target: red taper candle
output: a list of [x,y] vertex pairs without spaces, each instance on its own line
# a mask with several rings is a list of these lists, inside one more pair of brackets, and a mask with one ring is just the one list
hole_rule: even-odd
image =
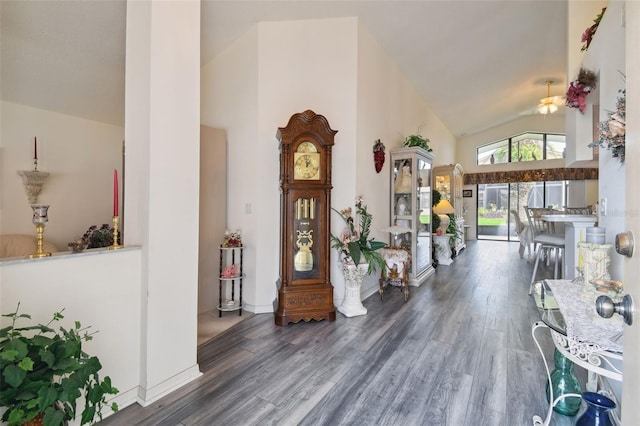
[[114,217],[119,215],[118,212],[119,212],[118,203],[118,180],[117,169],[114,169],[113,180],[113,215]]
[[37,137],[34,137],[34,160],[36,160],[38,159],[37,150]]

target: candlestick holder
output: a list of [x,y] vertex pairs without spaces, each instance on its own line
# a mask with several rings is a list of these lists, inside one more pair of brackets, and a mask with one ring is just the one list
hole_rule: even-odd
[[123,246],[118,243],[119,225],[119,216],[113,216],[113,243],[112,245],[107,247],[108,251],[109,250],[121,249]]
[[49,173],[40,171],[37,170],[37,161],[35,162],[36,168],[32,171],[18,171],[17,173],[22,177],[24,188],[28,198],[30,204],[37,204],[38,197],[44,185],[46,179],[49,175]]
[[32,219],[32,223],[36,226],[36,230],[37,244],[36,252],[27,256],[30,258],[40,258],[52,256],[50,252],[43,252],[43,238],[45,225],[48,221],[48,211],[49,205],[32,205],[33,215]]

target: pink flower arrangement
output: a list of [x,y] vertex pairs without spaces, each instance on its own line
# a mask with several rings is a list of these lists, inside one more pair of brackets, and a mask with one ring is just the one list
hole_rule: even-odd
[[596,88],[598,78],[595,73],[587,69],[581,68],[577,79],[571,82],[566,93],[566,106],[579,109],[581,113],[584,113],[586,109],[586,98],[589,93]]
[[238,276],[238,266],[234,264],[225,267],[221,273],[222,278],[234,278]]
[[345,263],[359,265],[361,261],[369,264],[368,274],[376,271],[376,266],[384,267],[384,262],[379,251],[387,244],[369,237],[370,230],[373,217],[368,211],[366,205],[363,200],[362,196],[357,196],[355,202],[356,212],[359,219],[359,227],[356,227],[356,221],[354,220],[352,207],[348,207],[339,211],[333,208],[345,222],[346,226],[338,236],[331,234],[331,238],[332,248],[338,249],[341,262]]

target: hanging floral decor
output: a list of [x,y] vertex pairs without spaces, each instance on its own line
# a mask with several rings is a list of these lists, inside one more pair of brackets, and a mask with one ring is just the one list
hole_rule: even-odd
[[597,75],[592,71],[582,68],[581,68],[578,75],[578,78],[570,83],[569,87],[566,93],[566,106],[579,109],[581,113],[584,113],[586,109],[586,97],[590,92],[596,88],[598,80]]
[[375,170],[379,174],[383,167],[385,160],[385,145],[378,138],[374,143],[373,150],[374,162]]
[[621,163],[624,163],[625,155],[626,107],[626,90],[620,90],[616,105],[616,112],[609,112],[609,118],[599,123],[598,128],[599,140],[589,144],[589,147],[599,146],[611,151],[612,157],[618,158]]
[[601,20],[606,10],[606,7],[604,7],[601,12],[597,15],[595,19],[593,20],[594,24],[587,28],[583,33],[581,37],[581,40],[584,44],[581,49],[581,51],[586,51],[588,48],[597,30]]

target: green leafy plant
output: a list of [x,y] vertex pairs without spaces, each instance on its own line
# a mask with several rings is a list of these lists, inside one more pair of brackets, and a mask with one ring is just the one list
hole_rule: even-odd
[[[439,191],[434,189],[432,192],[432,208],[434,208],[440,202],[442,197],[440,192]],[[435,233],[439,226],[441,221],[439,215],[435,214],[432,214],[432,232],[434,232]]]
[[429,146],[430,140],[418,134],[414,134],[416,135],[411,135],[406,137],[403,143],[404,147],[419,147],[424,149],[428,152],[434,151]]
[[342,261],[349,262],[353,262],[356,266],[360,263],[362,256],[369,265],[368,273],[375,272],[377,265],[382,269],[385,265],[379,250],[384,247],[386,243],[369,238],[370,228],[373,217],[367,210],[367,206],[363,204],[363,200],[360,196],[356,198],[356,210],[359,217],[360,225],[358,230],[356,230],[351,207],[339,211],[333,208],[331,209],[339,214],[345,222],[347,226],[339,236],[331,235],[332,247],[338,249],[340,253]]
[[450,218],[450,222],[446,230],[447,234],[454,234],[450,237],[449,241],[451,248],[455,247],[456,240],[460,235],[461,237],[462,233],[458,228],[456,224],[456,221],[455,214],[451,213],[453,214],[448,214],[449,218]]
[[[31,315],[19,313],[20,303],[15,312],[1,316],[11,318],[11,325],[0,329],[0,406],[7,408],[1,419],[9,425],[20,425],[42,415],[45,426],[62,425],[76,418],[77,400],[84,395],[84,408],[81,415],[81,424],[92,423],[97,416],[101,421],[102,417],[101,409],[106,402],[106,394],[117,394],[118,390],[111,385],[111,380],[107,375],[102,381],[98,373],[102,367],[97,357],[86,354],[82,349],[82,343],[93,339],[91,334],[76,321],[74,328],[68,330],[60,326],[57,331],[49,326],[63,318],[62,311],[55,313],[49,323],[17,327],[18,320],[31,319]],[[110,409],[117,411],[118,405],[113,403]]]

